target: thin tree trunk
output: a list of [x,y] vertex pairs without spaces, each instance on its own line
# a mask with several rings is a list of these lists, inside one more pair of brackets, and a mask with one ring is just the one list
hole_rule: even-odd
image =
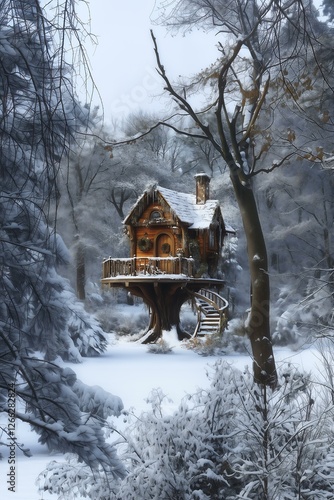
[[257,383],[269,385],[273,387],[276,385],[277,377],[270,333],[270,287],[266,246],[260,221],[253,191],[250,184],[241,182],[237,173],[231,172],[231,178],[242,218],[247,244],[247,250],[250,273],[251,285],[251,307],[246,327],[249,338],[251,343],[253,355],[253,364],[254,378]]
[[86,296],[85,291],[85,283],[86,279],[85,274],[85,252],[84,245],[80,242],[78,242],[76,252],[76,283],[77,297],[81,300],[85,300]]

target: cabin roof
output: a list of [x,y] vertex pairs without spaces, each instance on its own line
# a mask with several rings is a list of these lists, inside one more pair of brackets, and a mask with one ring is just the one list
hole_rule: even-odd
[[177,218],[183,223],[187,225],[192,229],[204,229],[208,228],[214,219],[216,212],[220,209],[218,200],[207,200],[205,204],[196,204],[196,195],[179,192],[155,185],[154,187],[147,191],[140,197],[132,208],[130,212],[123,222],[125,224],[130,224],[131,217],[136,210],[137,207],[141,204],[145,197],[149,193],[153,194],[152,201],[159,202],[159,195],[163,198]]
[[[213,220],[217,210],[221,213],[220,205],[218,200],[207,200],[205,204],[196,204],[196,195],[178,192],[165,188],[157,186],[157,190],[159,191],[171,208],[182,222],[189,224],[191,229],[205,229],[209,227]],[[235,229],[224,221],[225,232],[235,234]]]
[[180,221],[188,225],[193,229],[204,229],[209,227],[213,220],[217,209],[220,209],[218,200],[207,200],[205,204],[196,204],[196,195],[178,192],[158,186],[157,189],[163,197]]

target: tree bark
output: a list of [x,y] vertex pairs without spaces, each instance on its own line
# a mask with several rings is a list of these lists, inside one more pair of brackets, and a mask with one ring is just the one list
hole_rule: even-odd
[[254,380],[258,383],[275,387],[277,380],[277,376],[272,346],[270,331],[270,286],[266,246],[253,191],[250,183],[242,182],[236,172],[231,171],[231,178],[242,219],[247,243],[247,250],[250,273],[251,287],[251,306],[246,326],[247,333],[250,339],[253,356],[253,364]]
[[151,332],[149,336],[145,337],[143,341],[144,344],[156,342],[162,337],[163,331],[169,331],[175,326],[179,341],[192,336],[186,332],[181,328],[180,321],[180,310],[183,303],[189,299],[189,294],[182,284],[162,283],[156,282],[154,283],[141,283],[134,287],[130,287],[131,294],[141,297],[151,310],[151,315],[149,327],[147,332]]
[[81,300],[85,300],[86,296],[85,291],[85,283],[86,279],[85,274],[85,250],[83,244],[80,242],[78,242],[76,252],[76,283],[77,297]]

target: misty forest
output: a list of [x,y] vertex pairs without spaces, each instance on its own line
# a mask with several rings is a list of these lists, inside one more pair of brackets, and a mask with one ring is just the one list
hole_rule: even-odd
[[[334,0],[316,4],[309,0],[163,0],[155,3],[154,24],[178,36],[197,31],[216,34],[216,55],[199,74],[171,79],[159,50],[159,37],[150,32],[163,97],[169,104],[169,115],[144,109],[106,124],[102,105],[95,104],[94,75],[90,73],[85,47],[90,27],[79,18],[77,0],[0,0],[0,415],[9,415],[8,390],[15,386],[16,404],[15,419],[29,424],[41,443],[65,456],[65,461],[50,463],[44,471],[38,471],[40,488],[59,499],[137,500],[333,499],[334,479],[334,142]],[[124,291],[101,288],[102,261],[107,257],[128,258],[130,243],[122,222],[143,192],[153,185],[193,194],[195,176],[203,171],[210,177],[210,196],[219,201],[225,221],[235,230],[226,236],[216,276],[226,281],[223,294],[229,305],[228,327],[223,334],[183,341],[199,356],[219,356],[209,390],[190,395],[172,416],[161,411],[163,396],[157,392],[151,401],[152,410],[118,433],[109,419],[123,413],[122,394],[113,395],[102,389],[97,392],[76,377],[76,364],[106,351],[110,332],[134,342],[149,323],[146,317],[132,315],[134,298]],[[322,382],[288,364],[275,366],[275,348],[304,349],[316,345],[322,365]],[[225,352],[250,353],[254,368],[242,372],[224,363]],[[7,460],[8,428],[0,426],[0,460]],[[169,346],[163,340],[149,347],[154,354],[167,355]],[[189,332],[196,327],[190,310],[180,318]],[[128,317],[118,316],[119,305],[128,306]],[[30,450],[17,442],[20,451],[29,456]],[[84,85],[87,91],[84,97],[77,91]]]

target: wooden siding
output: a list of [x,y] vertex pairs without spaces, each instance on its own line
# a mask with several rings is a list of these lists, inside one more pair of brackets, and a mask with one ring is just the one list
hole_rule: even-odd
[[[178,222],[172,214],[170,210],[168,210],[159,203],[154,203],[146,207],[139,219],[131,228],[133,242],[132,247],[132,253],[137,257],[161,257],[176,256],[177,251],[181,248],[183,249],[182,240],[182,231],[175,231]],[[151,247],[147,250],[139,248],[138,243],[140,240],[145,238],[149,239],[152,243]],[[161,238],[165,238],[165,244],[169,239],[170,251],[168,254],[164,255],[162,253],[161,247],[163,243]],[[162,216],[157,219],[152,219],[151,216],[152,212],[159,212]],[[179,237],[176,233],[179,233]]]
[[[172,240],[170,245],[171,249],[170,255],[175,256],[177,248],[179,248],[180,244],[176,235],[174,235],[172,230],[167,227],[156,226],[152,227],[143,227],[141,226],[136,228],[135,232],[135,236],[134,245],[135,249],[134,254],[139,257],[148,256],[163,256],[159,254],[158,243],[159,239],[162,235],[166,235]],[[143,250],[139,248],[138,243],[141,239],[144,239],[147,238],[151,241],[152,245],[149,250]]]

